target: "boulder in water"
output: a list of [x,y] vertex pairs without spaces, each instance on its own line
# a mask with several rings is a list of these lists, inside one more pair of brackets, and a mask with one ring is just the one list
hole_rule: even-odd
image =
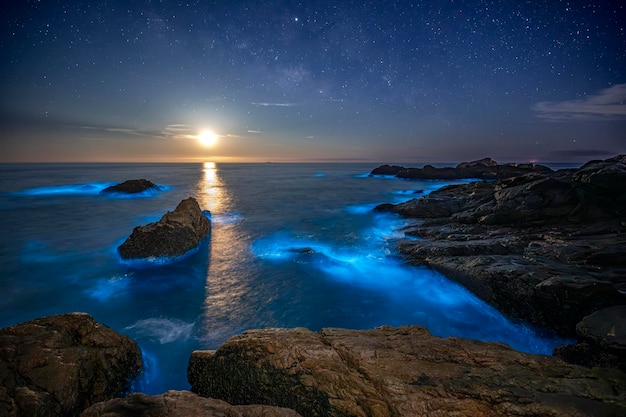
[[146,179],[134,179],[132,180],[127,180],[123,182],[116,185],[110,186],[102,190],[101,193],[119,193],[134,194],[146,191],[151,189],[156,190],[160,190],[159,186]]
[[192,196],[187,199],[182,200],[173,212],[167,212],[159,221],[136,227],[124,243],[118,247],[118,251],[123,259],[134,259],[179,256],[194,248],[210,233],[211,223],[207,216],[202,212],[197,201]]

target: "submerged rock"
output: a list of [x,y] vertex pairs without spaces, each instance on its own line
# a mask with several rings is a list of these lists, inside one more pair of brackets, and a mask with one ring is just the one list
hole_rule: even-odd
[[220,400],[201,397],[189,391],[168,391],[161,395],[150,396],[140,393],[134,393],[124,398],[115,399],[93,405],[82,413],[79,417],[125,417],[129,416],[140,417],[221,417],[227,416],[248,417],[297,417],[301,415],[290,409],[261,405],[232,405]]
[[179,256],[194,248],[211,232],[211,222],[201,210],[198,203],[192,196],[187,199],[182,200],[173,212],[167,212],[159,221],[136,227],[124,243],[118,247],[118,251],[123,259],[134,259],[158,257],[168,257]]
[[425,328],[411,326],[397,328],[385,327],[369,330],[322,329],[318,334],[305,329],[275,329],[253,330],[232,338],[216,351],[195,351],[191,356],[188,369],[188,378],[193,391],[203,396],[218,398],[234,404],[265,404],[291,408],[305,416],[464,416],[615,415],[626,414],[626,374],[618,370],[601,368],[591,369],[565,363],[556,358],[517,352],[502,344],[431,336]]
[[71,313],[42,318],[0,329],[0,415],[17,416],[75,416],[91,404],[117,397],[129,388],[131,380],[137,376],[142,365],[141,352],[136,343],[129,338],[97,322],[90,316],[84,313]]
[[146,191],[151,189],[159,191],[161,188],[157,185],[148,180],[144,179],[134,179],[132,180],[127,180],[123,182],[106,188],[101,191],[101,193],[121,193],[134,194]]

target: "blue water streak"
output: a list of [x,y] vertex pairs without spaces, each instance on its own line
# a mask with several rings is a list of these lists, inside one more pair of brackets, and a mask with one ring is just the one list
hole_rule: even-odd
[[566,343],[564,339],[545,337],[530,326],[512,322],[495,309],[476,297],[463,287],[447,279],[439,273],[424,267],[408,266],[396,254],[393,243],[404,236],[401,230],[402,222],[396,217],[389,215],[372,216],[372,225],[362,231],[360,243],[349,246],[339,246],[335,243],[324,242],[313,237],[285,231],[268,235],[252,243],[252,251],[259,259],[289,265],[296,265],[304,271],[312,269],[322,272],[324,277],[341,285],[358,288],[362,291],[370,291],[383,298],[376,307],[379,311],[380,321],[371,323],[377,325],[387,324],[396,325],[415,324],[425,326],[434,334],[440,336],[456,336],[487,341],[496,341],[508,344],[515,349],[525,352],[549,354],[556,345]]
[[81,184],[69,184],[31,188],[15,192],[16,195],[32,196],[79,195],[87,196],[102,195],[108,198],[127,199],[153,197],[164,191],[172,190],[172,186],[162,185],[157,185],[142,192],[136,193],[128,193],[118,192],[102,193],[103,189],[117,184],[112,182],[92,182]]

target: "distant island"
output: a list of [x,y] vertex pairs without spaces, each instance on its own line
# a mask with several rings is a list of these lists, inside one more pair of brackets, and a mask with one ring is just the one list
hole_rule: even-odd
[[522,175],[533,172],[551,172],[552,170],[546,166],[528,163],[524,164],[499,164],[491,158],[486,158],[476,161],[459,163],[456,167],[450,167],[438,168],[431,165],[427,165],[422,168],[407,168],[395,165],[383,165],[378,167],[371,171],[370,175],[375,176],[383,175],[406,179],[469,179],[473,178],[480,179],[496,179]]

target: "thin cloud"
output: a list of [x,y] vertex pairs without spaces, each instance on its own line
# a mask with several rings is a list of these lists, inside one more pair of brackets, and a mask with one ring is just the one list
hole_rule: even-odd
[[293,107],[298,105],[296,103],[292,103],[268,102],[252,102],[249,104],[254,105],[260,107]]
[[534,105],[531,109],[536,112],[536,116],[542,119],[554,121],[570,121],[574,120],[591,121],[622,120],[626,120],[626,83],[624,84],[616,84],[609,88],[603,90],[598,94],[589,96],[584,99],[578,100],[571,100],[559,102],[541,102]]
[[159,133],[152,131],[134,128],[126,128],[110,127],[88,126],[79,126],[83,129],[104,132],[112,132],[110,133],[129,135],[145,137],[152,137],[159,136]]
[[247,130],[247,133],[258,134],[262,133],[262,131],[258,130]]
[[177,140],[192,139],[196,139],[195,133],[191,127],[191,126],[184,124],[171,124],[166,126],[165,126],[161,134],[164,138]]

